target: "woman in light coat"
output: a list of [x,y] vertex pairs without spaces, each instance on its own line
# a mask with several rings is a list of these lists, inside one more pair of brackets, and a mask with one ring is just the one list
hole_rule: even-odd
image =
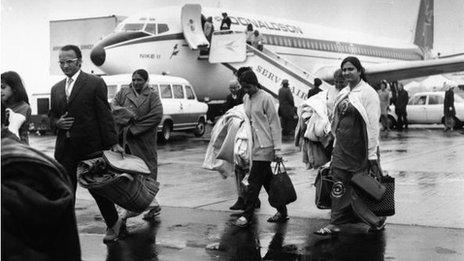
[[[245,70],[238,78],[240,84],[245,92],[244,101],[245,112],[250,120],[253,145],[252,150],[252,164],[248,180],[248,186],[245,199],[245,207],[243,215],[235,221],[234,225],[241,227],[246,227],[251,223],[261,187],[265,188],[268,193],[273,176],[271,165],[272,161],[282,161],[281,146],[282,138],[279,118],[275,108],[272,96],[261,89],[256,76],[252,70]],[[270,222],[279,223],[288,221],[286,205],[277,208],[277,213],[266,221]]]
[[[148,166],[151,172],[150,178],[155,182],[157,179],[157,127],[162,118],[163,110],[161,102],[158,94],[148,86],[148,72],[142,69],[134,71],[132,78],[132,83],[127,87],[122,87],[115,97],[112,103],[113,111],[113,115],[121,108],[127,109],[130,115],[129,117],[122,117],[118,121],[118,117],[115,117],[115,122],[120,135],[120,140],[124,149],[134,155],[143,159]],[[159,214],[160,210],[159,204],[155,201],[150,206],[150,210],[143,218],[150,219]],[[126,217],[137,215],[136,213],[128,213]]]

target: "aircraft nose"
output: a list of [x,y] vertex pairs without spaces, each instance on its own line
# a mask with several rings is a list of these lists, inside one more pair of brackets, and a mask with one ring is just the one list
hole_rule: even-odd
[[100,66],[103,65],[104,62],[106,57],[106,53],[103,47],[103,45],[99,44],[92,49],[90,56],[91,60],[96,66]]

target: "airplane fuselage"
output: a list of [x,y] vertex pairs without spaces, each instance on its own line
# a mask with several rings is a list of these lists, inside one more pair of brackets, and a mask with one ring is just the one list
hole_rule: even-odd
[[[130,73],[139,68],[143,68],[154,74],[160,74],[164,72],[185,78],[193,84],[200,100],[223,100],[228,92],[228,82],[234,78],[232,71],[222,64],[212,64],[205,60],[198,60],[198,51],[191,50],[184,39],[180,22],[180,6],[162,8],[131,17],[127,19],[119,25],[114,34],[110,35],[97,45],[93,53],[92,61],[108,74]],[[314,74],[319,75],[338,68],[342,59],[350,55],[355,55],[364,63],[382,63],[396,61],[420,60],[424,58],[422,51],[415,44],[398,42],[385,38],[373,37],[358,33],[340,31],[294,21],[240,13],[230,11],[230,16],[232,23],[231,29],[244,31],[249,22],[264,35],[266,48]],[[218,15],[225,10],[209,8],[203,8],[203,14],[207,17],[212,15],[215,29],[219,28],[221,19]],[[148,30],[150,24],[166,24],[169,30],[161,33]],[[131,30],[138,25],[140,30]]]

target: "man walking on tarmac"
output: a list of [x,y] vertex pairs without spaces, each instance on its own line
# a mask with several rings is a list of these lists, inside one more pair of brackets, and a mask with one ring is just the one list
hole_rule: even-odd
[[407,113],[406,110],[407,104],[409,100],[408,92],[406,90],[405,91],[402,83],[398,83],[397,98],[396,96],[395,112],[398,118],[397,125],[398,130],[403,130],[403,125],[405,129],[408,129]]
[[[107,96],[107,87],[102,78],[81,71],[82,57],[80,49],[74,45],[66,45],[61,48],[59,54],[59,64],[66,78],[54,85],[51,91],[51,99],[50,120],[51,127],[57,134],[54,158],[64,166],[71,181],[74,197],[76,192],[77,182],[76,172],[79,161],[87,159],[92,154],[103,150],[112,149],[123,154],[124,151],[117,141],[116,133]],[[122,222],[111,201],[91,192],[104,218],[108,228],[104,242],[110,241],[118,237]]]

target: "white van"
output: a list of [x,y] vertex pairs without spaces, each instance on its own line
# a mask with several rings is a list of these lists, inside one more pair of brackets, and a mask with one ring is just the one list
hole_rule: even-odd
[[[171,139],[172,131],[182,131],[193,132],[195,136],[200,137],[205,133],[206,113],[208,109],[207,104],[198,101],[192,85],[185,79],[179,77],[149,74],[149,85],[153,90],[159,94],[163,107],[163,115],[162,120],[158,128],[159,140],[165,142]],[[106,83],[108,88],[108,98],[110,102],[113,98],[122,86],[128,86],[131,82],[132,74],[119,74],[110,76],[102,76]]]

